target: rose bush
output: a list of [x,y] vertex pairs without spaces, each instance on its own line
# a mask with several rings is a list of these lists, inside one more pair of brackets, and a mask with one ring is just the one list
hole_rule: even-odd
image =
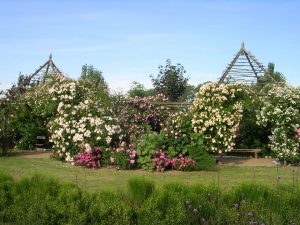
[[260,111],[257,115],[257,122],[259,125],[267,127],[268,125],[271,129],[271,134],[269,137],[269,146],[279,159],[292,162],[299,161],[299,138],[296,137],[298,130],[300,126],[300,89],[288,86],[280,86],[270,85],[265,87],[266,88],[262,91],[266,94],[260,97],[261,107]]
[[61,159],[72,162],[74,161],[74,156],[89,146],[109,146],[114,141],[119,141],[112,138],[117,134],[120,135],[119,139],[122,139],[121,130],[109,109],[109,103],[106,96],[102,97],[97,94],[98,89],[93,89],[91,82],[87,79],[81,79],[77,81],[60,77],[51,77],[46,83],[27,93],[26,98],[34,113],[41,116],[45,115],[48,119],[47,127],[50,134],[50,140],[53,144],[55,155]]
[[203,135],[203,143],[206,151],[211,152],[227,152],[233,149],[235,144],[234,140],[239,127],[240,122],[242,118],[243,106],[241,100],[241,95],[244,95],[243,90],[240,85],[223,84],[219,85],[214,83],[206,83],[201,86],[197,95],[190,108],[190,110],[192,117],[192,125],[194,132],[198,133]]
[[142,135],[146,133],[149,128],[154,131],[160,131],[161,127],[165,121],[169,114],[168,108],[162,105],[154,105],[155,102],[167,102],[168,100],[167,98],[160,94],[144,98],[138,97],[126,99],[119,98],[123,102],[120,104],[118,104],[119,109],[113,109],[118,113],[114,116],[117,116],[120,126],[125,133],[126,137],[125,139],[127,143],[135,143]]
[[127,146],[125,142],[122,142],[119,147],[115,149],[110,151],[110,163],[116,166],[117,169],[131,169],[136,167],[137,165],[137,151],[133,149],[133,147],[134,146],[130,145]]
[[181,111],[180,112],[176,112],[171,114],[166,121],[166,122],[162,131],[164,131],[162,133],[164,137],[165,146],[163,147],[166,152],[171,156],[174,157],[180,154],[188,154],[186,146],[187,145],[191,142],[191,137],[193,132],[191,120],[191,115],[189,112]]

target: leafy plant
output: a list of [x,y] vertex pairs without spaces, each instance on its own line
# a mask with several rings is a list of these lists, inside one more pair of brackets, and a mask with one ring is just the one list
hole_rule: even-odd
[[138,159],[137,160],[138,166],[142,168],[147,170],[151,170],[155,168],[152,162],[152,157],[157,149],[159,149],[163,147],[164,143],[164,138],[162,134],[160,134],[154,132],[150,131],[143,135],[142,138],[137,142],[136,146]]
[[205,149],[203,145],[203,137],[201,134],[195,133],[191,135],[191,140],[190,144],[185,147],[188,149],[189,155],[191,158],[195,160],[195,169],[198,170],[213,170],[216,164],[214,159]]
[[184,77],[184,76],[186,72],[184,68],[181,64],[173,65],[172,66],[171,61],[169,58],[166,62],[166,63],[165,67],[164,67],[160,65],[159,68],[159,73],[157,77],[151,76],[153,85],[155,89],[158,93],[161,93],[168,97],[171,101],[177,101],[185,92],[188,86],[187,81],[188,83],[188,78]]
[[112,164],[114,164],[117,168],[118,169],[126,169],[135,168],[137,163],[136,156],[137,158],[137,151],[132,148],[134,146],[130,145],[129,144],[128,148],[125,142],[122,142],[119,147],[112,151],[110,159]]

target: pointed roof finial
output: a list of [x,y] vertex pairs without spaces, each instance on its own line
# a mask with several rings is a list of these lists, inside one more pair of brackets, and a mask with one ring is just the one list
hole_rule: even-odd
[[241,49],[244,50],[244,42],[242,42],[241,45]]
[[49,60],[52,60],[52,54],[50,52]]

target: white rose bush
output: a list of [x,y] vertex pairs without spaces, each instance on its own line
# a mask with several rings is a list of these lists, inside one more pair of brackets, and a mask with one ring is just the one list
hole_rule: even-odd
[[203,141],[205,149],[209,152],[219,153],[231,151],[235,144],[234,140],[236,136],[242,116],[243,110],[243,105],[240,99],[241,94],[243,94],[243,89],[238,85],[223,84],[219,85],[215,83],[206,83],[201,86],[197,95],[190,108],[190,112],[192,116],[192,127],[194,132],[203,135]]
[[269,137],[269,146],[271,149],[279,159],[284,161],[293,162],[299,161],[299,138],[300,116],[300,89],[288,86],[273,86],[267,86],[264,91],[265,94],[260,97],[260,101],[262,105],[260,110],[257,116],[257,122],[259,125],[267,127],[268,125],[271,129],[271,134]]
[[[87,88],[86,81],[82,80],[75,81],[73,80],[62,78],[56,78],[41,88],[31,93],[27,97],[33,109],[45,112],[45,105],[54,105],[56,111],[52,116],[47,125],[50,135],[50,139],[49,141],[53,143],[54,154],[61,159],[70,162],[74,162],[74,156],[83,150],[89,152],[94,146],[103,146],[108,147],[111,143],[114,135],[119,134],[121,139],[121,129],[116,123],[116,119],[113,118],[107,105],[102,104],[101,99],[90,98],[94,96],[91,89]],[[36,98],[37,94],[41,97]]]

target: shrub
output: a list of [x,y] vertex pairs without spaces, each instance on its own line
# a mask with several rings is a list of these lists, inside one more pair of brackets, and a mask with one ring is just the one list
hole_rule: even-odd
[[119,147],[112,151],[111,150],[111,154],[110,158],[111,164],[115,165],[117,168],[118,169],[126,169],[135,168],[137,163],[136,156],[137,158],[137,151],[132,148],[134,146],[130,145],[129,144],[128,148],[125,142],[122,142]]
[[83,165],[92,168],[101,167],[102,151],[100,147],[94,147],[92,148],[89,146],[88,145],[84,152],[81,152],[77,154],[74,158],[75,158],[75,164],[79,165]]
[[178,154],[180,155],[176,158],[174,158],[171,160],[172,168],[176,170],[186,171],[190,171],[195,169],[195,164],[196,164],[195,160],[192,159],[187,157],[187,158],[182,155],[183,154]]
[[120,100],[122,100],[122,104],[117,105],[121,109],[113,109],[118,113],[116,116],[120,125],[122,129],[126,134],[126,138],[125,139],[127,143],[134,143],[144,134],[148,131],[149,125],[152,131],[159,132],[164,122],[168,115],[168,108],[164,106],[157,106],[152,103],[155,102],[166,102],[167,100],[163,95],[159,94],[159,95],[142,98],[138,97]]
[[167,120],[163,130],[162,134],[164,137],[165,146],[160,147],[158,148],[163,148],[168,154],[169,156],[174,157],[178,155],[179,154],[183,154],[183,155],[187,154],[188,150],[186,147],[191,141],[191,137],[194,133],[192,129],[191,114],[187,112],[178,112],[171,114]]
[[156,149],[158,149],[163,148],[164,144],[164,138],[162,134],[163,133],[157,133],[150,131],[147,132],[147,133],[143,135],[137,143],[136,145],[137,153],[138,158],[137,159],[138,166],[142,168],[147,170],[151,170],[154,169],[154,164],[153,166],[152,158],[155,153]]
[[262,105],[258,115],[257,116],[257,124],[266,127],[270,127],[271,131],[271,135],[269,137],[269,146],[275,153],[278,158],[284,161],[295,162],[299,161],[299,145],[300,147],[299,139],[296,135],[297,130],[300,126],[300,89],[286,86],[275,86],[271,85],[265,87],[264,92],[266,92],[266,96],[261,96],[260,99]]
[[203,142],[205,150],[209,152],[218,152],[218,153],[230,151],[233,147],[235,145],[234,140],[236,136],[242,116],[243,108],[241,101],[243,93],[242,88],[236,85],[224,84],[219,85],[214,83],[206,83],[200,87],[200,89],[190,109],[192,116],[192,126],[195,133],[203,134]]
[[172,160],[166,155],[162,149],[157,149],[159,150],[156,150],[153,156],[152,160],[154,167],[157,170],[155,171],[161,172],[165,171],[167,167],[168,168],[172,163]]

